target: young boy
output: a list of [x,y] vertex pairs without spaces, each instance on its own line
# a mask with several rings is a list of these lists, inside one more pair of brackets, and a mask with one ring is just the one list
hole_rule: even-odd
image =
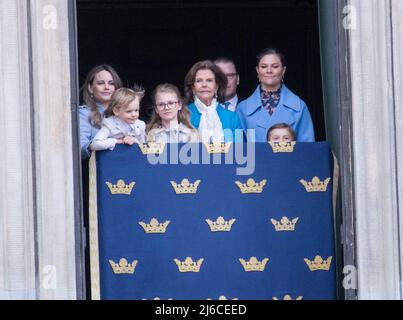
[[288,124],[284,123],[279,123],[274,125],[268,130],[267,134],[267,138],[266,138],[268,142],[276,142],[274,143],[283,142],[288,142],[295,141],[296,139],[295,133],[293,129]]

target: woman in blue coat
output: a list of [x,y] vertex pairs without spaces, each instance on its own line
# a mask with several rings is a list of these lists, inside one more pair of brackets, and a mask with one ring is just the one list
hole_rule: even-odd
[[223,108],[220,104],[225,101],[225,92],[227,85],[227,79],[223,72],[210,60],[206,60],[195,63],[185,77],[184,86],[184,99],[191,114],[190,120],[193,126],[198,129],[201,141],[205,143],[213,143],[228,142],[232,141],[239,142],[243,142],[243,131],[237,114]]
[[[102,124],[103,114],[108,105],[115,90],[122,87],[121,80],[115,70],[110,65],[99,65],[92,68],[88,73],[82,88],[83,99],[85,104],[79,107],[80,131],[80,141],[82,164],[82,177],[84,225],[86,230],[86,243],[89,244],[89,216],[88,211],[89,205],[88,201],[89,195],[89,169],[88,169],[90,153],[89,146],[96,134],[100,129]],[[88,263],[86,266],[86,278],[89,279],[90,271]],[[85,251],[86,259],[89,259],[89,246],[86,246]],[[87,282],[87,292],[91,292],[89,282]]]
[[276,123],[285,123],[291,126],[296,134],[297,142],[314,142],[315,140],[312,120],[307,106],[304,101],[287,88],[283,83],[284,75],[286,71],[285,57],[278,49],[266,48],[258,54],[256,70],[260,84],[252,95],[247,99],[241,102],[237,108],[237,112],[240,118],[243,129],[247,132],[247,137],[249,141],[266,142],[267,130]]
[[100,65],[91,69],[82,88],[85,105],[79,106],[80,126],[80,139],[81,155],[83,160],[88,159],[90,155],[89,146],[98,131],[100,130],[102,122],[103,114],[108,105],[115,90],[122,87],[122,83],[116,71],[110,65]]

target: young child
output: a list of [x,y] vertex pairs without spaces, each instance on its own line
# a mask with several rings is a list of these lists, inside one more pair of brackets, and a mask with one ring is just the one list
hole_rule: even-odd
[[289,142],[294,141],[296,140],[296,136],[294,131],[291,126],[285,123],[278,123],[270,127],[270,128],[267,133],[267,138],[266,138],[268,142],[276,142],[274,143],[283,142]]
[[116,144],[125,144],[132,145],[135,143],[145,143],[145,122],[139,120],[139,114],[140,102],[144,95],[144,90],[137,86],[133,89],[125,88],[121,88],[115,91],[111,98],[111,101],[104,113],[105,118],[103,120],[101,128],[94,138],[90,146],[91,150],[104,150],[108,149],[113,150]]
[[157,86],[153,93],[154,108],[150,122],[147,127],[148,134],[147,139],[149,142],[164,143],[188,143],[199,142],[199,137],[198,132],[190,123],[190,113],[187,108],[183,103],[182,97],[178,88],[172,84],[166,83]]

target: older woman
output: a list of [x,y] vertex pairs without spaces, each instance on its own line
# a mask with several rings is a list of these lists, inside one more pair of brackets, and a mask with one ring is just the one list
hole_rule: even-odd
[[[257,65],[256,70],[260,83],[253,94],[247,99],[243,101],[238,105],[237,112],[240,117],[242,126],[246,132],[248,129],[248,140],[259,142],[265,142],[268,129],[276,123],[285,123],[291,126],[295,133],[298,142],[312,142],[315,140],[313,126],[310,114],[306,104],[283,84],[283,81],[286,70],[285,57],[278,49],[268,48],[260,52],[257,57]],[[250,134],[250,129],[254,129],[254,138]]]
[[220,104],[225,101],[225,92],[227,85],[227,81],[226,77],[220,69],[210,60],[206,60],[195,63],[186,76],[184,83],[184,89],[185,101],[191,114],[191,122],[194,127],[198,129],[201,141],[207,143],[214,143],[234,141],[239,142],[243,142],[243,133],[239,118],[237,114],[223,108]]
[[85,105],[80,106],[79,110],[80,120],[80,143],[82,159],[86,159],[89,158],[90,154],[89,146],[92,140],[101,127],[103,114],[108,105],[115,90],[122,87],[122,83],[116,71],[110,65],[99,65],[90,70],[87,76],[84,84],[82,88]]

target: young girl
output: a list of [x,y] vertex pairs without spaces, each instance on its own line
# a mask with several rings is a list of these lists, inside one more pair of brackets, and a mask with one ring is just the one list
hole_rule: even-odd
[[285,123],[278,123],[270,127],[270,128],[267,133],[267,138],[266,138],[268,142],[288,142],[295,141],[296,139],[295,133],[291,126]]
[[192,127],[189,120],[190,114],[187,108],[183,104],[182,97],[178,88],[174,85],[167,83],[156,86],[153,95],[154,107],[152,116],[150,122],[147,127],[148,134],[147,138],[149,142],[166,143],[178,143],[199,142],[199,136],[197,130]]
[[108,149],[113,150],[116,144],[125,144],[132,145],[135,143],[145,143],[145,123],[139,119],[139,114],[140,102],[144,95],[144,90],[137,86],[133,89],[121,88],[115,91],[111,99],[110,103],[105,111],[101,129],[94,138],[90,146],[91,150],[104,150]]

